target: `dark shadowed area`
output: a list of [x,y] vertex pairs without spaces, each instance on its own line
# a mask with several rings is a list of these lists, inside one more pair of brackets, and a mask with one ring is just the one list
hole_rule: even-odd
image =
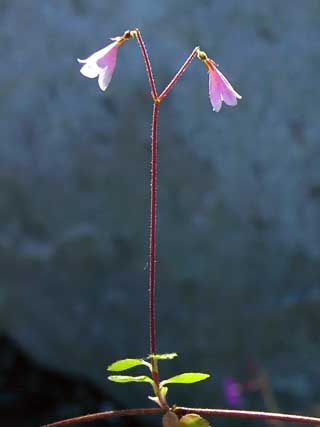
[[[173,386],[168,397],[171,404],[269,410],[320,415],[319,359],[320,287],[320,89],[320,2],[316,0],[225,0],[104,1],[100,0],[0,0],[0,14],[0,256],[0,424],[9,427],[32,427],[62,418],[110,408],[151,406],[147,384],[118,385],[107,382],[106,365],[123,357],[142,357],[148,353],[147,275],[151,101],[143,62],[136,42],[130,39],[119,51],[117,66],[110,86],[104,94],[95,81],[80,76],[77,58],[84,58],[109,43],[109,38],[121,35],[125,30],[139,27],[147,45],[159,89],[164,87],[195,46],[200,45],[217,63],[243,98],[235,108],[223,106],[220,113],[213,112],[208,97],[208,76],[202,64],[196,59],[160,108],[157,282],[157,319],[159,352],[177,352],[180,358],[160,364],[162,377],[185,371],[212,372],[211,380],[191,386]],[[135,426],[142,423],[132,420],[115,420],[97,425]],[[244,425],[243,421],[231,421],[237,427]]]

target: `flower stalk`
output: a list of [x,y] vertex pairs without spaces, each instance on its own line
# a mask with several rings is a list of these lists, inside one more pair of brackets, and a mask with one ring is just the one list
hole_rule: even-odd
[[[156,258],[156,230],[157,208],[157,160],[158,162],[157,150],[158,146],[157,141],[158,123],[159,107],[159,103],[154,102],[153,106],[152,129],[151,160],[150,210],[150,223],[149,256],[149,326],[150,348],[150,354],[153,355],[157,353],[156,348],[156,323],[155,300],[155,280]],[[157,362],[155,358],[151,358],[152,368],[152,373],[153,379],[157,387],[159,386],[159,378]]]
[[138,42],[142,55],[144,59],[147,74],[151,90],[152,97],[155,103],[158,99],[154,76],[152,71],[151,62],[150,62],[146,47],[142,37],[139,29],[138,28],[134,30],[133,29],[132,33],[136,38]]
[[165,98],[173,87],[181,77],[197,54],[199,47],[195,47],[194,49],[181,67],[166,87],[162,92],[159,97],[160,102]]

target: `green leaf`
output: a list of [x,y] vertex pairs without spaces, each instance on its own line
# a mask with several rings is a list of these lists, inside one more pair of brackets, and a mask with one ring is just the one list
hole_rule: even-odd
[[168,391],[168,387],[162,386],[161,385],[160,390],[161,394],[165,397],[166,397]]
[[117,375],[113,375],[115,376],[110,376],[107,378],[111,381],[118,383],[138,382],[147,382],[153,384],[153,382],[151,378],[147,376],[133,376]]
[[161,382],[160,385],[161,386],[172,383],[179,383],[188,384],[198,382],[206,379],[210,377],[210,375],[209,374],[199,373],[184,373],[170,378]]
[[148,356],[148,359],[163,360],[170,360],[178,356],[178,354],[176,353],[165,353],[163,354],[152,354]]
[[144,365],[146,362],[145,363],[143,359],[123,359],[115,362],[108,366],[107,370],[115,372],[123,371],[137,366]]
[[208,421],[197,414],[188,414],[182,417],[181,417],[179,421],[180,427],[211,427]]

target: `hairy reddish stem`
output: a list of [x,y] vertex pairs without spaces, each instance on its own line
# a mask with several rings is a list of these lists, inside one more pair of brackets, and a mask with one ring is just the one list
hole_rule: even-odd
[[184,63],[170,82],[162,92],[159,96],[159,101],[162,101],[165,96],[166,96],[181,77],[197,54],[198,47],[195,47],[194,49]]
[[[151,163],[151,186],[150,190],[151,194],[150,207],[150,241],[149,264],[149,315],[150,349],[150,354],[156,354],[156,328],[155,297],[155,279],[156,257],[156,227],[157,205],[157,136],[158,124],[159,104],[155,102],[153,106],[152,129]],[[157,361],[152,358],[153,374],[153,378],[157,386],[159,385],[159,381],[157,365]]]
[[[153,106],[152,127],[151,163],[150,205],[150,227],[149,250],[149,337],[150,341],[149,346],[150,350],[150,354],[156,354],[156,323],[155,300],[155,275],[156,253],[156,220],[157,198],[157,133],[158,125],[159,103],[156,87],[151,65],[145,45],[139,29],[134,30],[145,64],[148,78],[151,90],[151,94],[154,102]],[[159,388],[159,377],[157,363],[155,359],[151,359],[152,369],[152,376],[157,389]]]
[[145,45],[139,29],[136,29],[135,32],[136,37],[145,63],[147,75],[151,89],[151,93],[154,101],[158,98],[158,97],[153,74],[151,65]]
[[[242,418],[251,419],[279,420],[287,422],[302,423],[307,424],[320,425],[320,418],[311,417],[300,415],[293,415],[278,413],[274,413],[254,411],[218,409],[183,407],[177,407],[173,410],[180,415],[191,413],[195,413],[200,415],[220,417]],[[154,415],[163,413],[163,410],[159,408],[138,408],[136,409],[131,409],[112,411],[102,412],[68,419],[48,424],[41,427],[63,427],[79,423],[83,423],[95,421],[117,416],[131,416]]]
[[[156,230],[157,208],[157,141],[158,123],[159,105],[163,99],[169,92],[185,71],[197,53],[198,47],[195,48],[159,97],[158,97],[154,78],[151,65],[145,45],[139,29],[135,29],[134,33],[138,42],[145,64],[148,78],[151,90],[151,94],[154,102],[153,106],[152,129],[151,165],[150,212],[150,225],[149,268],[149,326],[150,348],[150,354],[156,354],[156,321],[155,298],[155,280],[156,258]],[[157,363],[156,359],[152,359],[152,373],[153,379],[157,387],[159,386],[159,377]]]

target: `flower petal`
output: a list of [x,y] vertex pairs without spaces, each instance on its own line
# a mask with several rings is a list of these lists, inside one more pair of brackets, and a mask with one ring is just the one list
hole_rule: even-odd
[[105,91],[107,88],[111,80],[112,76],[112,72],[110,72],[110,68],[109,67],[105,67],[102,71],[101,69],[99,76],[98,81],[99,86],[102,91]]
[[78,59],[78,63],[84,64],[80,70],[81,74],[89,78],[94,78],[98,77],[98,83],[101,90],[105,91],[110,83],[116,64],[119,42],[120,38],[118,37],[113,39],[114,41],[104,48],[94,53],[85,59]]
[[230,106],[234,106],[237,105],[237,98],[234,90],[231,90],[226,87],[227,86],[222,85],[221,87],[221,91],[223,100],[226,104]]
[[223,101],[230,106],[235,106],[237,103],[237,99],[243,98],[235,91],[230,83],[226,78],[216,67],[215,63],[211,60],[209,60],[207,65],[209,69],[209,94],[210,98],[214,111],[219,112]]
[[234,89],[230,83],[222,73],[217,69],[216,70],[217,76],[220,80],[221,84],[221,89],[223,98],[227,105],[232,105],[232,106],[237,104],[237,98],[242,100],[242,98]]
[[98,58],[97,57],[96,64],[101,68],[109,67],[113,70],[115,66],[117,57],[118,49],[117,43],[115,42],[116,43],[112,43],[113,47],[105,53]]
[[98,66],[94,63],[91,62],[85,63],[85,61],[81,60],[78,59],[78,62],[83,63],[84,61],[84,65],[81,67],[80,72],[80,73],[86,77],[91,78],[96,78],[99,74],[100,70]]
[[112,49],[118,45],[118,43],[119,42],[115,41],[114,42],[99,50],[90,55],[88,58],[81,60],[78,59],[78,62],[83,63],[92,62],[96,62],[103,57],[109,53]]
[[214,73],[214,71],[210,71],[209,74],[209,95],[210,99],[213,109],[216,113],[220,111],[222,105],[221,90],[220,86],[219,81]]

